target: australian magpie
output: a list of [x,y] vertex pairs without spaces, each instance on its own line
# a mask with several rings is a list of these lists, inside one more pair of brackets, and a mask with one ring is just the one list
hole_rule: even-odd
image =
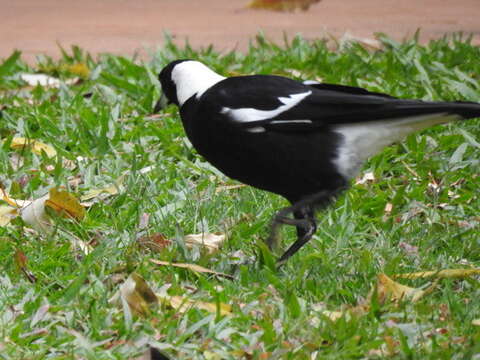
[[325,208],[345,189],[367,159],[413,132],[451,121],[480,117],[480,104],[469,102],[431,102],[401,99],[355,87],[328,84],[311,81],[300,82],[282,76],[262,75],[223,77],[200,62],[191,60],[176,60],[165,66],[158,76],[167,102],[178,106],[186,134],[198,153],[226,175],[246,184],[284,196],[292,205],[281,210],[274,216],[271,232],[267,242],[271,248],[275,245],[279,226],[285,224],[296,226],[298,238],[278,260],[283,263],[311,239],[316,230],[315,211]]

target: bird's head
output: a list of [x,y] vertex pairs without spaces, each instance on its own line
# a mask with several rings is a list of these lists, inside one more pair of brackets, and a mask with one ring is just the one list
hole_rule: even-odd
[[193,95],[200,97],[205,91],[216,83],[224,79],[223,77],[212,70],[202,63],[194,60],[184,59],[172,61],[162,69],[159,75],[159,79],[162,89],[162,95],[155,107],[156,112],[162,109],[169,104],[174,104],[180,107]]

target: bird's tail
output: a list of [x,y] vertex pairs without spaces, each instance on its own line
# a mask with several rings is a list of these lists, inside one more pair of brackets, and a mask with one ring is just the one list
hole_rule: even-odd
[[454,102],[450,103],[452,107],[452,111],[461,116],[465,119],[469,119],[473,118],[480,117],[480,105],[479,103],[469,102],[462,102],[458,101],[460,102]]
[[446,115],[456,115],[465,120],[473,118],[480,117],[480,103],[468,102],[457,101],[455,102],[407,102],[396,107],[396,110],[403,113],[403,117],[409,113],[412,115],[425,115],[437,113],[442,113]]

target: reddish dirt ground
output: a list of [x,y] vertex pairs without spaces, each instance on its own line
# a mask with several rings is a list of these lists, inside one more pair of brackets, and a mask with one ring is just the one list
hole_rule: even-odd
[[248,0],[84,0],[80,1],[64,0],[0,0],[0,58],[6,57],[15,49],[22,50],[27,61],[33,61],[36,54],[44,53],[55,57],[60,55],[57,43],[67,48],[72,44],[78,45],[93,53],[108,52],[130,55],[134,53],[146,54],[145,48],[155,48],[162,45],[164,31],[168,31],[180,44],[187,38],[194,47],[212,45],[221,50],[237,49],[246,50],[250,39],[261,30],[271,39],[282,42],[284,32],[290,36],[300,33],[307,38],[340,37],[347,31],[355,37],[372,38],[374,32],[384,32],[399,40],[410,36],[420,27],[422,41],[441,37],[445,34],[462,31],[474,35],[474,42],[480,45],[480,0],[325,0],[311,7],[308,12],[282,13],[245,9]]

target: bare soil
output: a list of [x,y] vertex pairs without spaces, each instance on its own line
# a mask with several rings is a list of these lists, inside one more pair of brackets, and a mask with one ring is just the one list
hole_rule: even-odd
[[36,54],[44,53],[57,58],[60,54],[58,43],[67,48],[74,43],[93,53],[109,52],[130,55],[138,52],[142,57],[147,54],[146,48],[155,48],[162,45],[166,30],[181,44],[187,39],[195,47],[213,45],[219,50],[246,49],[250,40],[261,30],[271,39],[282,42],[284,32],[289,36],[300,34],[307,38],[340,37],[347,32],[356,37],[372,38],[374,33],[383,32],[398,40],[410,37],[420,28],[423,42],[455,32],[473,34],[475,43],[480,45],[480,0],[324,0],[310,8],[309,12],[281,13],[246,9],[247,0],[20,0],[0,0],[0,58],[8,56],[15,49],[22,50],[27,61],[33,61]]

